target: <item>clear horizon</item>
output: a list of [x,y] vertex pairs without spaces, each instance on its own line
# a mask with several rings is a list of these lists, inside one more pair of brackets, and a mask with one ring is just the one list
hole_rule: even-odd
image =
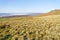
[[60,9],[60,0],[0,0],[0,13],[9,13],[13,14],[11,13],[16,14],[22,14],[35,13],[45,13],[55,9]]

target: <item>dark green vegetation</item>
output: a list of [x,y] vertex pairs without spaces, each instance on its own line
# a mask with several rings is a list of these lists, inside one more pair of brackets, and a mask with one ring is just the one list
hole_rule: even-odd
[[6,35],[2,38],[0,40],[11,40],[11,37],[13,37],[9,34]]

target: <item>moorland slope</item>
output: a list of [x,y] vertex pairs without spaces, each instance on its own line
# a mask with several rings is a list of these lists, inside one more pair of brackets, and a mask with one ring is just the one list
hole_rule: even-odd
[[[40,16],[26,17],[22,17],[8,18],[1,18],[0,21],[0,40],[60,40],[60,14],[57,15],[57,12],[55,16],[55,13],[54,15]],[[53,11],[53,13],[54,13],[54,12]],[[50,13],[49,12],[49,14],[50,14]],[[52,14],[52,13],[51,12],[51,14]]]

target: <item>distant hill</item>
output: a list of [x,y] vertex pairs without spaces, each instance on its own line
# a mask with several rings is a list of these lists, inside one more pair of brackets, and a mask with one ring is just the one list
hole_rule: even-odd
[[11,16],[13,14],[7,13],[0,13],[0,17],[5,16]]
[[56,15],[60,14],[60,8],[59,10],[57,9],[50,11],[46,13],[32,13],[25,15],[13,15],[9,13],[0,13],[0,17],[8,17],[6,16],[11,17],[21,17],[32,16],[45,16],[52,15]]
[[55,9],[57,10],[53,10],[49,12],[48,13],[48,14],[53,15],[55,15],[60,14],[60,8],[59,10]]
[[5,17],[9,18],[14,17],[22,17],[33,16],[40,15],[44,13],[29,13],[25,15],[13,15],[9,13],[0,13],[0,17],[6,18]]
[[43,16],[54,15],[59,15],[60,14],[60,10],[56,9],[54,10],[53,10],[49,12],[39,15],[39,16]]
[[33,15],[31,16],[36,15],[40,15],[45,13],[31,13],[27,15]]

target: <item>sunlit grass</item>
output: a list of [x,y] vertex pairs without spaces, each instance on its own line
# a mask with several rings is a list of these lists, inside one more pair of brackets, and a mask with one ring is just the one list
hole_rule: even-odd
[[[1,40],[5,38],[5,40],[60,40],[60,15],[49,15],[51,16],[47,16],[37,17],[38,16],[34,17],[20,17],[12,18],[2,19],[0,19],[4,21],[0,21],[0,38]],[[8,35],[10,36],[7,36]]]

